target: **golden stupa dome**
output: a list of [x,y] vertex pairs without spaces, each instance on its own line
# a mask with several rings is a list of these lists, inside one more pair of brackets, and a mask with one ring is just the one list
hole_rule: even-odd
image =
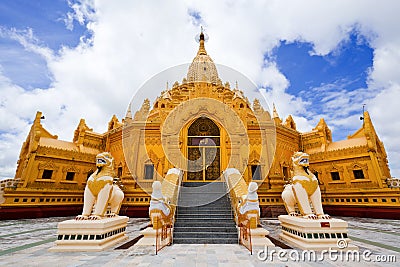
[[189,68],[187,75],[187,82],[205,82],[216,83],[219,79],[217,70],[215,65],[213,61],[207,53],[204,46],[205,40],[205,36],[202,30],[199,36],[199,43],[200,43],[198,52],[196,56],[193,60]]

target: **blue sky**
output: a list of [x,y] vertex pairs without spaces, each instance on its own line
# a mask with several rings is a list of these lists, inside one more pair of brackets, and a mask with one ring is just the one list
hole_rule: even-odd
[[77,46],[79,43],[80,36],[88,32],[85,27],[74,20],[73,24],[73,30],[67,29],[64,21],[67,17],[67,12],[72,12],[72,8],[68,4],[66,0],[41,0],[37,1],[21,0],[2,0],[0,3],[0,23],[3,27],[19,29],[23,29],[32,28],[37,39],[48,47],[55,51],[64,45],[73,46]]
[[346,86],[347,91],[367,87],[366,81],[368,74],[368,70],[372,67],[373,61],[373,50],[366,41],[358,41],[363,38],[356,33],[352,33],[347,40],[342,42],[336,50],[324,56],[316,55],[312,55],[313,47],[311,43],[297,42],[289,43],[283,42],[277,47],[274,54],[279,69],[290,81],[290,86],[287,91],[295,95],[300,91],[306,91],[311,88],[318,87],[322,84],[331,84],[343,80],[351,81]]
[[288,0],[272,4],[268,1],[255,1],[250,4],[243,1],[200,2],[184,1],[165,3],[160,2],[65,0],[2,0],[0,7],[0,150],[8,156],[0,157],[0,177],[13,176],[20,147],[26,136],[37,109],[46,113],[45,127],[62,139],[71,140],[73,132],[81,117],[85,117],[90,127],[102,133],[112,115],[122,118],[132,93],[149,78],[168,67],[191,61],[197,49],[194,38],[202,24],[210,38],[205,47],[216,63],[232,67],[250,78],[261,88],[265,88],[268,104],[275,103],[283,120],[291,113],[300,131],[310,131],[323,116],[332,130],[334,140],[343,139],[363,125],[360,119],[363,103],[370,112],[376,128],[387,149],[392,170],[395,175],[400,176],[400,165],[396,161],[400,153],[396,139],[400,131],[400,126],[393,126],[393,120],[400,115],[393,100],[399,94],[400,36],[397,29],[400,21],[395,11],[399,5],[396,1],[388,1],[377,7],[374,1],[343,1],[299,3]]
[[[56,52],[63,46],[76,47],[80,41],[80,37],[89,34],[86,28],[75,21],[73,24],[73,30],[67,29],[64,21],[67,17],[67,13],[73,11],[65,0],[42,0],[38,1],[20,0],[16,1],[12,0],[4,0],[0,2],[0,29],[14,30],[18,32],[26,32],[31,30],[34,34],[36,43],[47,47]],[[27,50],[15,40],[4,37],[0,39],[0,62],[3,74],[9,78],[16,84],[28,90],[36,88],[48,88],[52,79],[51,74],[47,69],[46,60],[37,54]]]
[[[367,82],[368,76],[373,64],[373,50],[363,36],[358,35],[357,32],[352,32],[347,39],[341,42],[335,50],[326,55],[315,55],[313,52],[313,45],[310,43],[297,41],[289,43],[285,41],[281,41],[279,45],[273,51],[272,55],[266,55],[276,61],[278,69],[282,72],[291,83],[285,91],[295,96],[301,96],[307,101],[314,103],[308,107],[308,111],[312,111],[308,119],[317,114],[322,117],[329,116],[330,110],[323,105],[322,99],[332,92],[339,92],[342,90],[353,91],[367,88]],[[351,127],[340,127],[334,131],[334,140],[341,140],[361,126],[362,123],[356,116]],[[359,114],[362,117],[362,105],[355,103],[348,103],[354,105],[360,105],[354,110],[347,115]],[[316,90],[322,87],[328,88],[328,91]],[[372,93],[369,97],[373,97]]]

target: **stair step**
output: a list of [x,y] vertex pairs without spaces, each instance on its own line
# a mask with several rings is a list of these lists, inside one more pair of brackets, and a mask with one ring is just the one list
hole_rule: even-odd
[[205,213],[205,211],[181,211],[176,214],[176,217],[178,217],[182,215],[184,216],[187,215],[192,215],[196,217],[204,215],[211,215],[209,214],[216,215],[229,216],[229,218],[232,218],[232,213],[229,211],[219,211],[213,212],[209,211],[209,213]]
[[175,226],[174,229],[174,233],[183,232],[206,232],[221,233],[226,232],[233,233],[237,233],[237,229],[234,227],[195,227],[179,226]]
[[200,193],[196,193],[184,194],[183,195],[181,191],[180,199],[210,199],[214,201],[220,200],[224,200],[228,201],[230,200],[226,197],[219,194]]
[[225,202],[229,203],[229,200],[226,198],[220,198],[216,199],[208,195],[203,194],[199,194],[197,197],[192,194],[191,196],[182,196],[179,198],[180,202],[182,201],[186,201],[197,200],[195,201],[202,200],[209,200],[211,204],[212,203],[216,202],[218,203]]
[[236,227],[234,222],[233,221],[229,222],[213,221],[215,222],[205,221],[201,222],[197,221],[180,221],[176,220],[178,221],[174,224],[174,227],[189,227],[187,228],[193,227],[191,228],[198,227]]
[[[216,202],[211,203],[207,202],[209,200],[198,201],[192,200],[190,201],[180,201],[178,202],[178,206],[183,207],[200,207],[205,206],[214,207],[229,208],[230,206],[230,204],[228,202],[224,203],[214,203]],[[189,206],[190,205],[192,206]]]
[[200,221],[208,220],[210,219],[229,220],[233,220],[233,218],[230,214],[226,215],[216,214],[208,214],[198,215],[192,214],[188,214],[186,215],[179,215],[175,218],[180,219],[196,219]]
[[182,185],[184,187],[201,187],[206,185],[209,186],[224,186],[225,188],[225,182],[183,182]]
[[230,217],[226,219],[231,219],[233,218],[233,214],[230,212],[215,212],[215,213],[211,211],[208,213],[203,212],[205,211],[195,211],[191,212],[180,212],[176,214],[176,216],[177,218],[181,216],[189,216],[193,215],[193,218],[196,218],[197,215],[207,215],[218,214],[224,217],[227,216],[229,216]]
[[233,213],[230,206],[223,206],[219,205],[221,206],[206,206],[208,207],[202,206],[189,206],[179,207],[178,205],[177,214],[201,214],[199,213],[206,214],[211,214],[209,213],[218,214],[233,214]]
[[[221,209],[230,210],[230,206],[226,205],[211,205],[206,208],[203,208],[203,206],[188,205],[193,203],[179,203],[178,206],[178,211],[181,208],[200,208],[204,210],[208,210],[213,211],[211,210]],[[195,204],[194,202],[193,204]]]
[[226,191],[226,187],[224,182],[207,183],[198,182],[194,183],[183,183],[183,187],[181,187],[178,203],[178,207],[176,215],[176,221],[174,225],[174,243],[185,244],[237,244],[238,240],[238,235],[232,212],[231,204]]
[[195,195],[202,194],[206,194],[210,195],[219,196],[221,197],[227,195],[228,192],[224,189],[212,188],[181,188],[180,193],[181,194],[191,194]]
[[[198,199],[199,200],[195,200],[191,199],[193,200],[182,200],[178,202],[178,206],[192,204],[194,205],[190,207],[200,207],[204,206],[215,207],[223,207],[225,208],[230,207],[230,203],[227,201],[219,201],[209,202],[209,200],[207,199],[202,200]],[[186,206],[181,206],[184,207]],[[186,207],[188,207],[187,205]]]
[[210,211],[215,212],[231,212],[231,207],[226,207],[228,208],[223,207],[205,206],[198,206],[196,207],[178,207],[177,213],[178,212],[202,212],[206,211],[206,212]]
[[235,223],[233,219],[233,218],[214,217],[205,218],[205,219],[200,218],[184,217],[180,217],[176,219],[176,223],[175,224],[178,222],[192,223],[198,223],[203,225],[206,224],[206,225],[209,224],[216,222],[223,223],[223,222],[230,223]]
[[225,210],[231,210],[231,206],[230,205],[220,204],[219,205],[213,204],[214,205],[207,204],[209,205],[196,206],[188,207],[184,207],[178,206],[178,211],[180,210],[184,211],[189,210]]
[[[177,216],[177,221],[208,221],[218,221],[222,222],[220,217],[213,217],[207,218],[203,220],[200,219],[202,218],[195,218],[191,216],[185,216],[187,217],[182,217],[178,218]],[[233,218],[224,218],[223,221],[233,221]]]
[[180,201],[184,201],[197,200],[195,201],[202,200],[207,200],[211,202],[209,203],[218,202],[216,203],[223,202],[228,202],[229,204],[229,199],[223,197],[221,198],[217,196],[214,196],[210,194],[200,194],[197,196],[194,194],[189,195],[191,196],[183,196],[181,195],[179,199]]
[[225,220],[227,219],[212,218],[207,220],[203,220],[188,218],[180,218],[182,219],[177,219],[174,225],[177,226],[181,226],[194,227],[199,226],[197,227],[216,226],[227,227],[232,226],[230,227],[235,227],[235,223],[233,219],[231,219]]
[[[220,201],[208,202],[210,201],[206,199],[202,200],[196,200],[192,199],[190,200],[181,200],[178,202],[178,206],[185,207],[200,207],[204,206],[215,207],[230,207],[230,203],[227,201]],[[190,205],[192,206],[189,206]]]
[[[227,219],[233,219],[233,214],[230,212],[220,212],[216,213],[212,212],[208,213],[204,213],[204,211],[195,211],[191,212],[180,212],[176,214],[176,218],[182,218],[181,216],[196,218],[203,218],[198,216],[205,216],[205,217],[210,215],[221,215],[221,217],[227,217]],[[215,216],[211,216],[213,217]],[[207,218],[209,218],[208,216]]]
[[187,192],[194,193],[200,192],[211,193],[223,193],[224,196],[227,192],[227,189],[224,187],[217,187],[205,186],[203,187],[182,187],[180,188],[180,192],[185,193],[189,193]]
[[238,243],[238,239],[236,238],[193,238],[189,239],[183,238],[174,238],[173,241],[173,243],[178,244],[236,244]]
[[238,236],[237,232],[218,232],[220,233],[212,232],[174,232],[174,238],[238,238]]

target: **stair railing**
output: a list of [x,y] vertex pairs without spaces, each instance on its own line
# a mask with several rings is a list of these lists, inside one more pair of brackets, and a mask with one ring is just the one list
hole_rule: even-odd
[[[184,171],[180,170],[179,178],[178,179],[177,188],[176,199],[174,203],[175,203],[175,207],[174,212],[172,223],[172,232],[174,228],[174,224],[176,220],[176,217],[178,213],[179,203],[178,203],[179,201],[181,186],[183,178],[183,172]],[[173,243],[173,232],[172,234],[172,245]]]
[[247,194],[247,185],[245,181],[239,171],[235,169],[226,169],[223,174],[225,180],[228,187],[230,200],[232,209],[234,213],[236,225],[239,231],[238,243],[244,245],[250,252],[252,255],[251,231],[251,227],[250,220],[247,216],[241,215],[239,209],[239,204],[241,203],[243,195]]
[[252,247],[251,234],[250,221],[248,220],[242,220],[239,225],[240,232],[239,235],[239,243],[244,246],[250,251],[250,252],[252,256]]
[[168,200],[168,205],[170,209],[170,214],[167,216],[161,214],[161,210],[155,210],[150,212],[150,216],[153,223],[153,227],[156,231],[155,242],[156,255],[164,247],[173,243],[173,231],[176,213],[178,205],[178,198],[180,190],[180,186],[182,179],[183,175],[183,171],[175,168],[168,170],[167,174],[162,183],[162,194],[164,198]]
[[229,200],[229,201],[231,205],[230,211],[231,215],[231,219],[232,218],[236,221],[234,222],[238,221],[236,219],[236,214],[234,214],[233,202],[231,198],[231,191],[228,184],[228,181],[226,180],[224,175],[221,175],[224,177],[223,182],[224,180],[226,190]]
[[[172,244],[173,239],[172,234],[172,228],[173,228],[172,224],[168,223],[162,223],[161,229],[160,227],[157,227],[156,230],[156,241],[155,252],[157,256],[158,252],[159,251],[166,246]],[[162,214],[159,214],[158,219],[158,221],[162,222],[161,215]]]

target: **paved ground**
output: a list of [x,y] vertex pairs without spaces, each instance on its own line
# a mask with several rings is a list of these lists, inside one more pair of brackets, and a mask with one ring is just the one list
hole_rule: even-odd
[[[360,218],[341,218],[349,221],[349,236],[360,249],[360,260],[354,260],[350,256],[350,261],[346,261],[346,255],[342,255],[343,261],[339,255],[325,255],[324,261],[318,261],[319,253],[315,261],[299,260],[295,259],[298,254],[301,258],[301,250],[282,250],[281,258],[275,253],[273,258],[263,259],[264,253],[258,253],[262,248],[254,248],[253,256],[244,247],[237,245],[173,245],[165,248],[155,255],[153,247],[138,247],[134,246],[124,250],[117,250],[111,249],[101,252],[67,252],[60,253],[48,252],[48,248],[52,247],[56,236],[57,223],[69,218],[46,218],[33,220],[18,220],[0,221],[0,266],[148,266],[238,266],[242,267],[249,266],[347,266],[400,266],[400,221],[392,220],[383,220]],[[148,219],[130,219],[127,229],[127,234],[130,240],[138,236],[140,228],[145,227],[148,223]],[[272,237],[277,238],[280,230],[278,219],[262,220],[263,226],[270,231]],[[277,252],[282,249],[276,247]],[[271,247],[268,254],[270,257]]]

